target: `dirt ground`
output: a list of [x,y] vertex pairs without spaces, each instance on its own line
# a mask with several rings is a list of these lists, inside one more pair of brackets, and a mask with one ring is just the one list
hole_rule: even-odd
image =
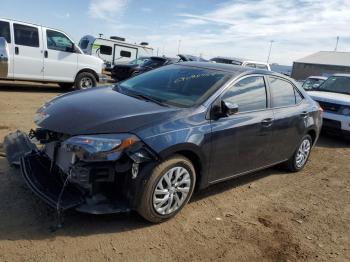
[[[195,195],[192,200],[176,218],[162,224],[152,225],[146,222],[135,213],[117,215],[99,216],[87,215],[71,212],[66,215],[64,228],[52,233],[49,228],[56,222],[52,210],[34,196],[22,181],[19,170],[9,167],[5,158],[0,156],[0,261],[174,261],[350,261],[350,144],[337,138],[322,136],[313,151],[309,162],[304,171],[297,173],[288,173],[279,168],[273,168],[214,186]],[[5,83],[0,85],[0,142],[7,133],[17,129],[28,130],[33,127],[33,118],[35,110],[47,100],[61,93],[60,89],[54,86],[39,85],[31,86]]]

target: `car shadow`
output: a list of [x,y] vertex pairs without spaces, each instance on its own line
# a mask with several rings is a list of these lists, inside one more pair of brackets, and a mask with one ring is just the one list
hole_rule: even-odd
[[350,140],[347,140],[340,136],[333,135],[326,133],[322,132],[316,144],[316,147],[327,148],[349,148],[350,146]]
[[14,82],[10,81],[0,81],[0,92],[23,92],[44,93],[62,93],[64,92],[58,85],[54,84],[31,83],[15,81]]
[[[106,215],[93,215],[85,214],[74,211],[69,211],[64,214],[64,222],[62,228],[56,230],[57,218],[55,210],[48,207],[29,190],[22,179],[19,168],[7,167],[5,172],[2,170],[6,160],[0,157],[0,189],[0,199],[4,200],[0,204],[0,213],[5,215],[0,216],[0,240],[17,240],[21,239],[30,240],[54,239],[58,236],[68,236],[73,237],[86,236],[98,234],[113,234],[137,230],[146,227],[157,226],[146,221],[135,212]],[[264,171],[242,177],[214,185],[203,191],[194,194],[191,202],[195,202],[207,197],[247,184],[272,174],[281,173],[280,171],[273,169],[269,169]],[[3,181],[6,176],[8,181]]]

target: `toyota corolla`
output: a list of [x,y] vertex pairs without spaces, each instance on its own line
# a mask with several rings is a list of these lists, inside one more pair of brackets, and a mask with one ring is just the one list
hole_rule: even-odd
[[19,164],[25,181],[37,196],[59,211],[70,209],[95,214],[117,213],[135,210],[147,220],[157,223],[173,217],[186,205],[195,190],[199,190],[219,182],[279,164],[284,164],[291,172],[300,171],[306,164],[313,146],[317,140],[322,123],[322,108],[289,78],[269,71],[231,65],[206,63],[188,62],[166,66],[129,79],[112,87],[96,88],[64,94],[48,102],[39,109],[34,119],[38,127],[27,135],[21,132],[10,134],[4,142],[10,163]]

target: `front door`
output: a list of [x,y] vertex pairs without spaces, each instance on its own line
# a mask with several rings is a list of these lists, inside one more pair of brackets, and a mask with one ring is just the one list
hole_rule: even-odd
[[44,44],[45,48],[44,55],[44,79],[48,81],[73,82],[77,72],[78,60],[78,55],[74,46],[74,44],[66,35],[61,32],[49,29],[44,29],[45,36],[43,40],[46,40]]
[[268,108],[268,99],[264,77],[259,76],[249,76],[242,79],[237,82],[225,92],[219,99],[238,105],[238,113],[227,117],[223,117],[216,120],[212,120],[212,146],[211,159],[210,182],[215,182],[249,171],[268,165],[270,161],[269,155],[270,151],[270,146],[271,132],[273,124],[273,111]]
[[15,79],[36,80],[43,80],[43,45],[41,35],[41,27],[22,23],[13,23],[14,35],[14,44],[12,50],[13,54],[13,76]]

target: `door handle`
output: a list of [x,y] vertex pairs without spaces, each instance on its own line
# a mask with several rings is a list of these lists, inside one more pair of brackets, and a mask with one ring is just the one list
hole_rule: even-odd
[[47,58],[48,58],[48,51],[46,49],[44,52],[44,57]]
[[304,112],[300,113],[300,115],[303,119],[304,118],[308,117],[308,112],[306,111],[302,111]]
[[263,119],[261,122],[262,125],[266,127],[267,127],[271,126],[274,120],[273,118],[265,118],[267,119]]
[[15,54],[18,55],[19,53],[19,49],[16,45],[15,50]]

